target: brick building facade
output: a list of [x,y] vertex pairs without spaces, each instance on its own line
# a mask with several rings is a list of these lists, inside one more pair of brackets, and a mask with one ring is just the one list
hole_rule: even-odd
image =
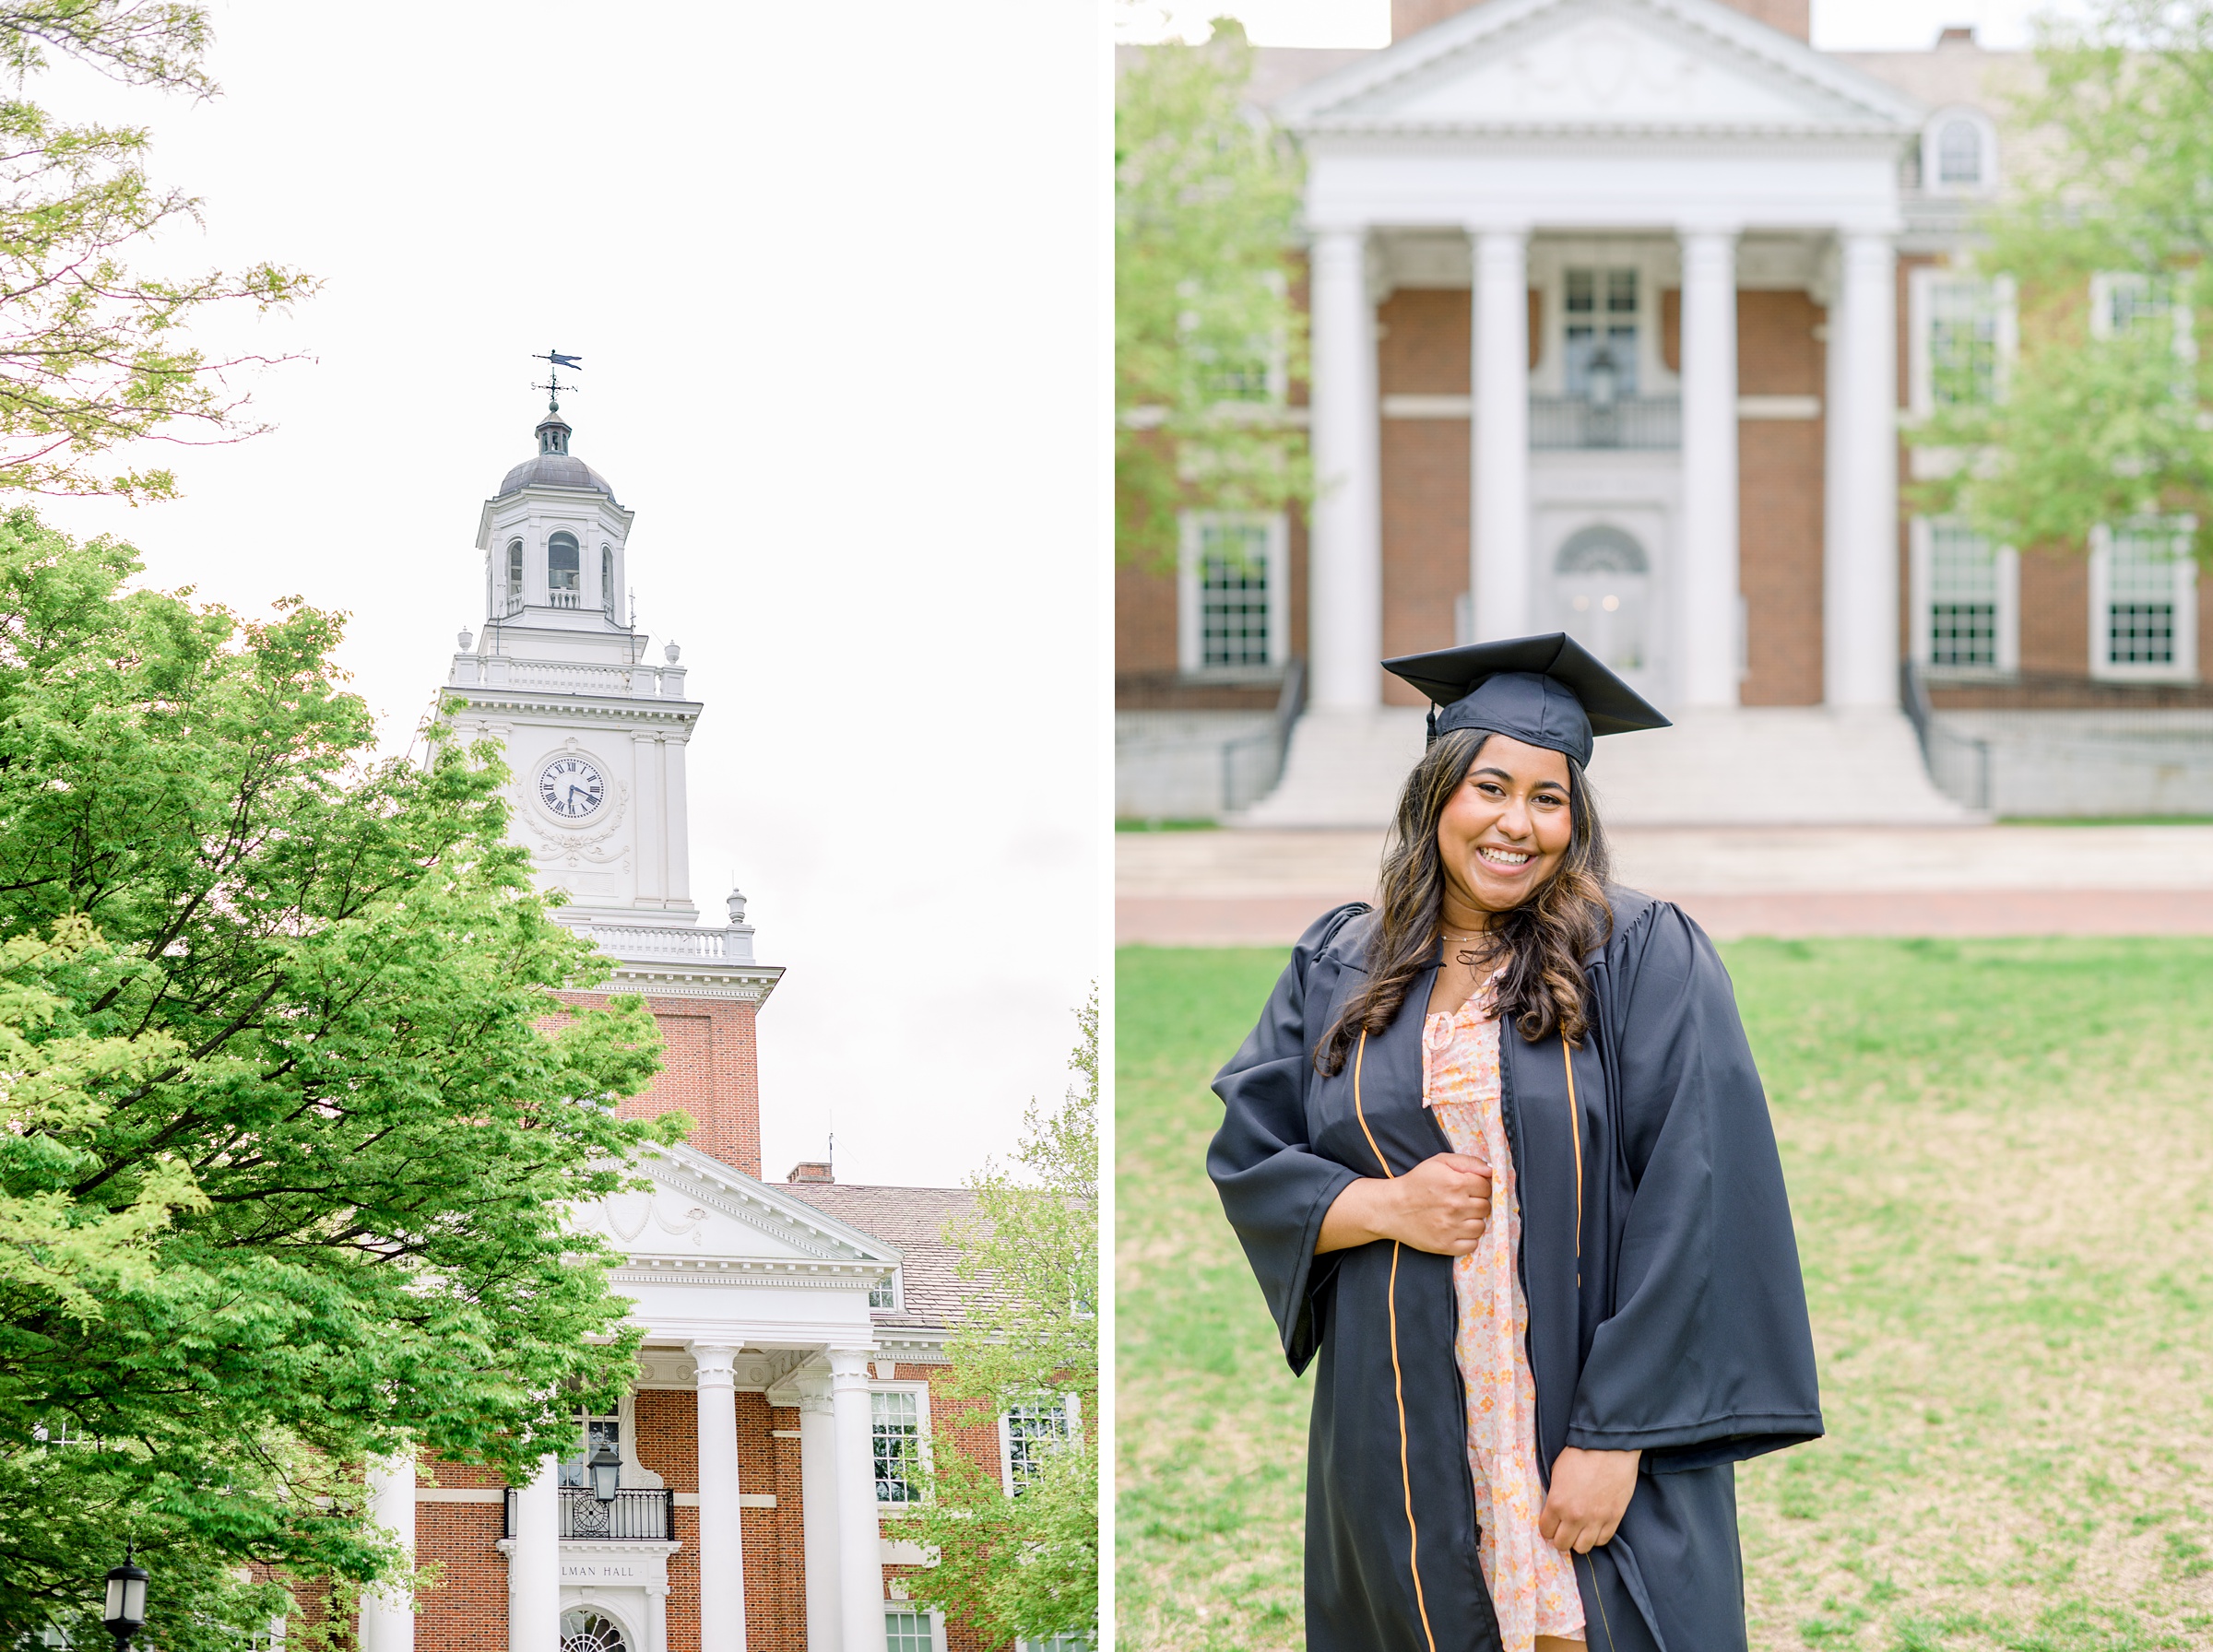
[[[630,520],[607,481],[568,452],[569,426],[552,410],[538,429],[538,455],[512,470],[481,514],[488,616],[481,632],[463,631],[444,690],[456,738],[499,739],[516,773],[512,831],[542,882],[568,895],[562,914],[616,962],[603,991],[643,994],[667,1045],[663,1070],[628,1112],[683,1111],[696,1122],[688,1142],[634,1165],[650,1185],[574,1211],[574,1224],[606,1240],[621,1258],[610,1280],[645,1334],[635,1383],[614,1416],[579,1419],[575,1451],[515,1488],[478,1469],[430,1461],[381,1463],[370,1477],[374,1513],[439,1571],[418,1602],[371,1597],[359,1622],[361,1652],[987,1652],[965,1629],[906,1601],[906,1580],[927,1558],[899,1529],[915,1492],[906,1451],[927,1440],[961,1290],[942,1227],[969,1198],[960,1190],[840,1186],[824,1165],[802,1165],[781,1185],[762,1180],[757,1018],[783,972],[757,962],[743,897],[732,891],[720,926],[702,926],[688,891],[685,749],[699,714],[673,645],[653,665],[621,601]],[[1016,1422],[979,1414],[960,1441],[1002,1478],[1021,1471],[1009,1440],[1074,1424],[1066,1411]]]
[[[1708,749],[1761,767],[1817,745],[1840,763],[1916,752],[1901,715],[1901,663],[1911,662],[1935,714],[2213,711],[2213,658],[2198,646],[2213,608],[2173,523],[2112,524],[2083,556],[1990,546],[1958,523],[1916,517],[1900,485],[1938,457],[1909,449],[1900,432],[1944,395],[1996,394],[2016,342],[2012,290],[1974,268],[1974,218],[2021,159],[2000,145],[1999,115],[2033,65],[1950,29],[1927,52],[1826,53],[1810,46],[1806,0],[1397,0],[1387,49],[1260,51],[1251,96],[1298,141],[1307,162],[1303,260],[1312,337],[1311,387],[1293,387],[1286,416],[1309,425],[1320,491],[1311,518],[1195,518],[1178,566],[1120,571],[1117,700],[1130,749],[1145,719],[1265,711],[1292,661],[1305,662],[1308,712],[1291,742],[1283,791],[1343,789],[1364,746],[1408,744],[1414,690],[1377,669],[1379,658],[1473,640],[1564,629],[1596,650],[1670,714],[1708,733],[1673,743],[1688,765]],[[2169,324],[2155,289],[2120,274],[2089,295],[2106,325]],[[1271,798],[1254,823],[1326,823]],[[1627,776],[1632,818],[1666,818]]]

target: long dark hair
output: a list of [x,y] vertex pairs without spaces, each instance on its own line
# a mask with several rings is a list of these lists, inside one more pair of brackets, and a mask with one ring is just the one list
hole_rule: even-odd
[[[1410,988],[1436,959],[1446,878],[1437,835],[1440,818],[1493,732],[1463,728],[1438,737],[1412,771],[1402,789],[1382,866],[1380,913],[1367,952],[1366,984],[1355,990],[1316,1050],[1315,1066],[1325,1075],[1340,1071],[1358,1034],[1379,1035],[1393,1021]],[[1557,1032],[1576,1044],[1587,1031],[1582,957],[1611,935],[1611,911],[1603,890],[1610,872],[1605,836],[1580,763],[1568,761],[1571,837],[1559,867],[1527,902],[1498,915],[1481,943],[1485,962],[1508,965],[1494,997],[1498,1014],[1532,1043]]]

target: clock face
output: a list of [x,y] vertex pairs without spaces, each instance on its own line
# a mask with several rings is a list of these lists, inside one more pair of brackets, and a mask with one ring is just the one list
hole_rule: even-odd
[[603,804],[606,787],[603,777],[589,760],[569,754],[553,760],[542,768],[538,778],[538,797],[542,805],[556,816],[577,820],[592,814]]

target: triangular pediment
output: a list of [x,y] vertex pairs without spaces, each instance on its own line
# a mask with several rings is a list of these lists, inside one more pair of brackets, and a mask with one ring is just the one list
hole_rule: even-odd
[[1485,0],[1472,8],[1294,92],[1276,106],[1277,118],[1301,133],[1407,134],[1592,132],[1834,136],[1903,134],[1918,127],[1922,111],[1894,89],[1713,0]]
[[680,1145],[642,1156],[631,1168],[649,1185],[644,1189],[621,1192],[575,1209],[571,1219],[576,1229],[596,1233],[633,1261],[671,1260],[702,1266],[896,1264],[902,1257],[898,1247],[848,1226],[772,1186],[744,1175],[698,1150]]

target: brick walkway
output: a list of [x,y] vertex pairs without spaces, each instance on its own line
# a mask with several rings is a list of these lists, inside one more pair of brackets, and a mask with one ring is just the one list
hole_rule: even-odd
[[[2041,935],[2213,935],[2213,827],[1979,827],[1953,829],[1621,832],[1615,844],[1623,880],[1677,901],[1717,938],[1872,936],[1954,938]],[[1125,834],[1118,843],[1118,938],[1121,944],[1285,946],[1320,913],[1343,901],[1367,898],[1380,840],[1367,832],[1226,832],[1180,834]]]

